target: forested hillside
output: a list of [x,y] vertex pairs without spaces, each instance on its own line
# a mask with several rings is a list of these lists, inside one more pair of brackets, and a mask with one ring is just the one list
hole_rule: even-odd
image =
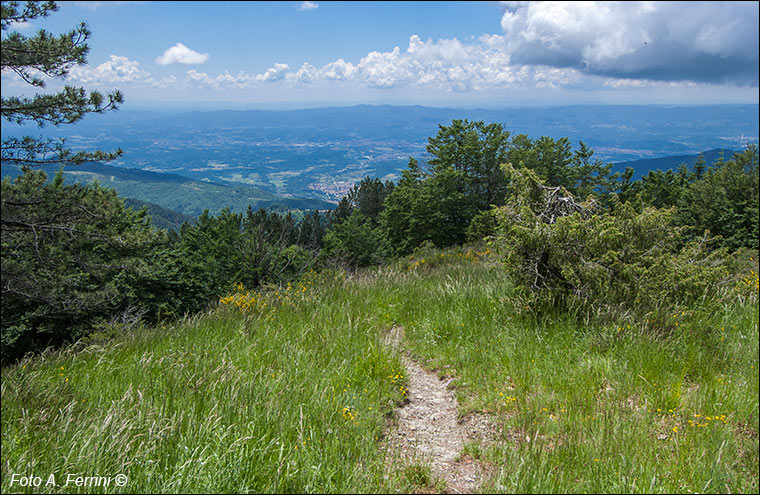
[[[97,163],[84,163],[73,167],[65,167],[63,176],[65,184],[80,183],[84,185],[94,181],[105,187],[112,188],[122,197],[151,203],[189,217],[195,218],[205,210],[217,213],[225,207],[242,214],[250,206],[255,209],[264,208],[285,213],[290,210],[331,209],[333,204],[320,199],[310,198],[284,197],[255,186],[244,184],[233,184],[195,180],[176,174],[154,172],[136,169],[130,169]],[[21,174],[21,166],[10,163],[3,166],[3,177],[14,178]]]
[[155,204],[131,198],[125,198],[125,207],[130,208],[134,211],[139,211],[145,208],[152,221],[154,226],[159,229],[163,229],[169,231],[178,231],[184,223],[191,223],[195,220],[193,217],[179,213],[173,210],[167,209]]

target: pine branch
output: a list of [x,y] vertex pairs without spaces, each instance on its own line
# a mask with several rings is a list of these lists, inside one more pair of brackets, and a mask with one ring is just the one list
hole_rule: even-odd
[[89,161],[109,161],[115,159],[123,154],[122,150],[118,149],[113,152],[106,152],[102,151],[88,152],[82,151],[75,153],[64,147],[64,139],[56,140],[51,139],[39,140],[28,136],[21,138],[10,138],[2,142],[1,151],[1,157],[2,163],[36,166],[55,164],[79,164]]
[[119,91],[115,91],[106,95],[107,102],[99,91],[92,91],[88,96],[83,88],[65,86],[61,92],[49,95],[36,95],[32,98],[17,97],[1,98],[0,112],[5,120],[18,124],[29,121],[33,121],[42,127],[46,124],[56,125],[69,124],[79,121],[86,113],[101,113],[112,110],[116,110],[123,101],[123,94]]
[[47,1],[43,3],[31,1],[26,2],[22,11],[19,11],[19,2],[15,1],[3,2],[0,6],[0,11],[2,19],[0,26],[4,32],[14,23],[23,23],[39,17],[47,17],[50,12],[58,11],[59,7],[52,1]]

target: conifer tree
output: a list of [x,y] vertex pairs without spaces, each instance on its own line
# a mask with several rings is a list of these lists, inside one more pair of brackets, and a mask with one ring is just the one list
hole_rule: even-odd
[[[114,191],[96,185],[64,185],[62,170],[48,183],[46,173],[30,168],[35,166],[72,164],[114,158],[122,152],[87,151],[71,152],[60,138],[9,137],[2,141],[1,165],[22,165],[23,173],[12,183],[9,176],[3,180],[0,213],[2,292],[0,341],[3,361],[19,357],[26,353],[76,339],[92,331],[97,324],[122,315],[122,320],[135,320],[150,309],[146,297],[151,295],[147,288],[153,276],[146,260],[163,239],[160,233],[153,231],[145,212],[135,213],[125,209],[123,202]],[[55,36],[44,30],[28,38],[13,29],[20,24],[45,17],[59,9],[54,2],[26,2],[2,1],[0,5],[2,35],[0,46],[3,77],[17,77],[34,88],[45,88],[47,79],[65,79],[73,66],[85,64],[90,32],[84,22],[65,34]],[[115,110],[124,100],[119,90],[104,95],[97,91],[86,92],[83,88],[66,86],[57,93],[1,97],[0,111],[4,125],[33,123],[39,126],[73,124],[87,114]]]
[[[15,26],[37,19],[46,17],[60,8],[53,2],[26,1],[23,6],[17,1],[2,1],[0,5],[2,36],[0,44],[2,75],[14,74],[34,88],[45,88],[46,82],[44,78],[65,79],[73,66],[86,64],[86,58],[89,48],[86,42],[91,33],[84,21],[69,32],[56,36],[42,29],[30,38],[14,30]],[[49,94],[37,94],[32,97],[17,96],[1,97],[0,112],[4,121],[16,124],[32,122],[39,126],[71,124],[81,120],[87,113],[99,113],[116,109],[124,101],[121,91],[114,91],[104,95],[96,90],[88,92],[83,88],[66,85],[60,92]],[[80,163],[90,160],[105,160],[112,159],[121,154],[121,149],[114,152],[93,151],[72,153],[60,139],[40,139],[27,136],[21,138],[13,137],[2,140],[2,164],[36,165],[70,163]]]

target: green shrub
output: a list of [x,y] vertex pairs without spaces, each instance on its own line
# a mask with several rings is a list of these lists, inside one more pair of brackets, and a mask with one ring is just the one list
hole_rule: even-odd
[[477,243],[494,235],[497,227],[497,222],[493,210],[486,210],[478,213],[474,216],[466,231],[466,238],[468,243]]
[[513,186],[506,206],[497,210],[498,227],[497,244],[516,283],[518,307],[522,310],[542,311],[548,307],[574,312],[584,317],[603,315],[646,317],[657,324],[670,312],[716,293],[719,283],[728,276],[725,261],[727,254],[724,249],[712,249],[708,237],[682,244],[682,229],[674,225],[675,210],[649,207],[638,213],[631,205],[612,200],[612,210],[598,211],[593,198],[579,204],[568,191],[560,187],[547,187],[532,170],[514,168],[509,164],[505,167]]
[[324,249],[321,254],[322,260],[329,260],[340,265],[344,265],[351,268],[364,267],[378,263],[385,258],[387,249],[379,228],[373,228],[368,217],[355,210],[349,217],[342,222],[337,224],[324,236]]

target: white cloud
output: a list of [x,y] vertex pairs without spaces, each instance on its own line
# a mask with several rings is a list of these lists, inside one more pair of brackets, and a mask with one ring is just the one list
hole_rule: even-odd
[[163,65],[173,64],[177,63],[190,65],[193,64],[203,64],[209,58],[209,54],[202,54],[191,49],[181,43],[177,43],[177,44],[169,48],[160,56],[155,59],[156,63]]
[[646,87],[652,84],[652,82],[647,80],[639,79],[612,78],[604,81],[602,85],[615,88],[641,88]]
[[9,24],[7,29],[11,31],[27,31],[32,29],[36,26],[29,21],[21,22],[14,21]]
[[403,52],[397,47],[389,52],[372,52],[362,58],[355,67],[356,71],[355,79],[369,86],[381,88],[408,87],[429,88],[448,91],[460,91],[490,89],[502,89],[524,83],[527,75],[511,65],[499,36],[485,36],[473,43],[463,43],[455,38],[423,41],[418,35],[411,35],[407,49]]
[[199,83],[203,85],[209,85],[212,83],[212,79],[207,75],[209,74],[199,72],[193,69],[187,71],[187,80],[191,82]]
[[471,47],[463,45],[458,39],[442,39],[435,43],[430,40],[423,42],[416,33],[410,37],[407,53],[415,59],[419,61],[428,63],[436,61],[441,61],[453,64],[461,64],[466,62],[470,59],[472,52]]
[[583,75],[577,70],[570,68],[560,68],[545,66],[532,67],[532,79],[537,88],[547,87],[552,88],[566,87],[578,84],[583,81]]
[[340,80],[352,80],[355,76],[358,70],[356,66],[355,66],[341,58],[333,62],[327,64],[321,69],[320,73],[325,79]]
[[[292,70],[286,63],[277,63],[257,75],[249,75],[242,72],[236,76],[226,73],[213,77],[205,73],[192,70],[187,73],[186,84],[201,86],[211,89],[254,87],[259,84],[271,84],[330,87],[336,84],[375,88],[427,88],[446,91],[461,91],[499,89],[521,86],[530,83],[534,73],[520,66],[511,66],[498,36],[485,37],[472,43],[463,43],[456,39],[424,40],[413,34],[405,51],[397,47],[390,51],[372,51],[355,63],[348,62],[341,58],[318,68],[305,61],[297,70]],[[561,85],[569,80],[564,71],[547,71],[538,75],[538,80]],[[560,72],[565,76],[559,77]]]
[[172,88],[177,86],[179,82],[177,78],[173,74],[163,78],[153,83],[153,87],[160,89]]
[[265,82],[269,82],[278,81],[284,79],[286,75],[289,68],[287,64],[280,63],[276,63],[273,67],[268,68],[264,73],[256,75],[255,78],[258,81]]
[[410,57],[404,57],[400,52],[399,47],[395,47],[391,52],[379,52],[375,51],[371,52],[361,59],[357,67],[364,82],[371,86],[378,87],[392,87],[402,85],[406,85],[411,82],[414,74],[414,68],[412,63]]
[[83,84],[96,83],[152,83],[153,79],[150,73],[140,68],[139,62],[131,60],[126,57],[114,55],[110,55],[109,60],[93,68],[87,65],[81,66],[75,66],[70,69],[69,76],[71,79]]
[[227,71],[214,77],[209,76],[208,74],[191,69],[187,71],[185,83],[194,86],[201,86],[212,90],[235,89],[242,89],[250,86],[254,78],[251,76],[241,71],[237,76],[234,76]]
[[515,62],[564,68],[573,68],[588,74],[627,79],[643,79],[677,81],[724,82],[758,85],[758,2],[504,2],[506,9],[501,20],[506,50]]
[[304,11],[316,9],[319,7],[319,4],[315,2],[306,0],[308,1],[301,1],[298,7],[299,11]]
[[296,73],[287,73],[286,78],[288,82],[310,84],[318,82],[320,78],[320,72],[312,65],[308,63],[304,63]]

